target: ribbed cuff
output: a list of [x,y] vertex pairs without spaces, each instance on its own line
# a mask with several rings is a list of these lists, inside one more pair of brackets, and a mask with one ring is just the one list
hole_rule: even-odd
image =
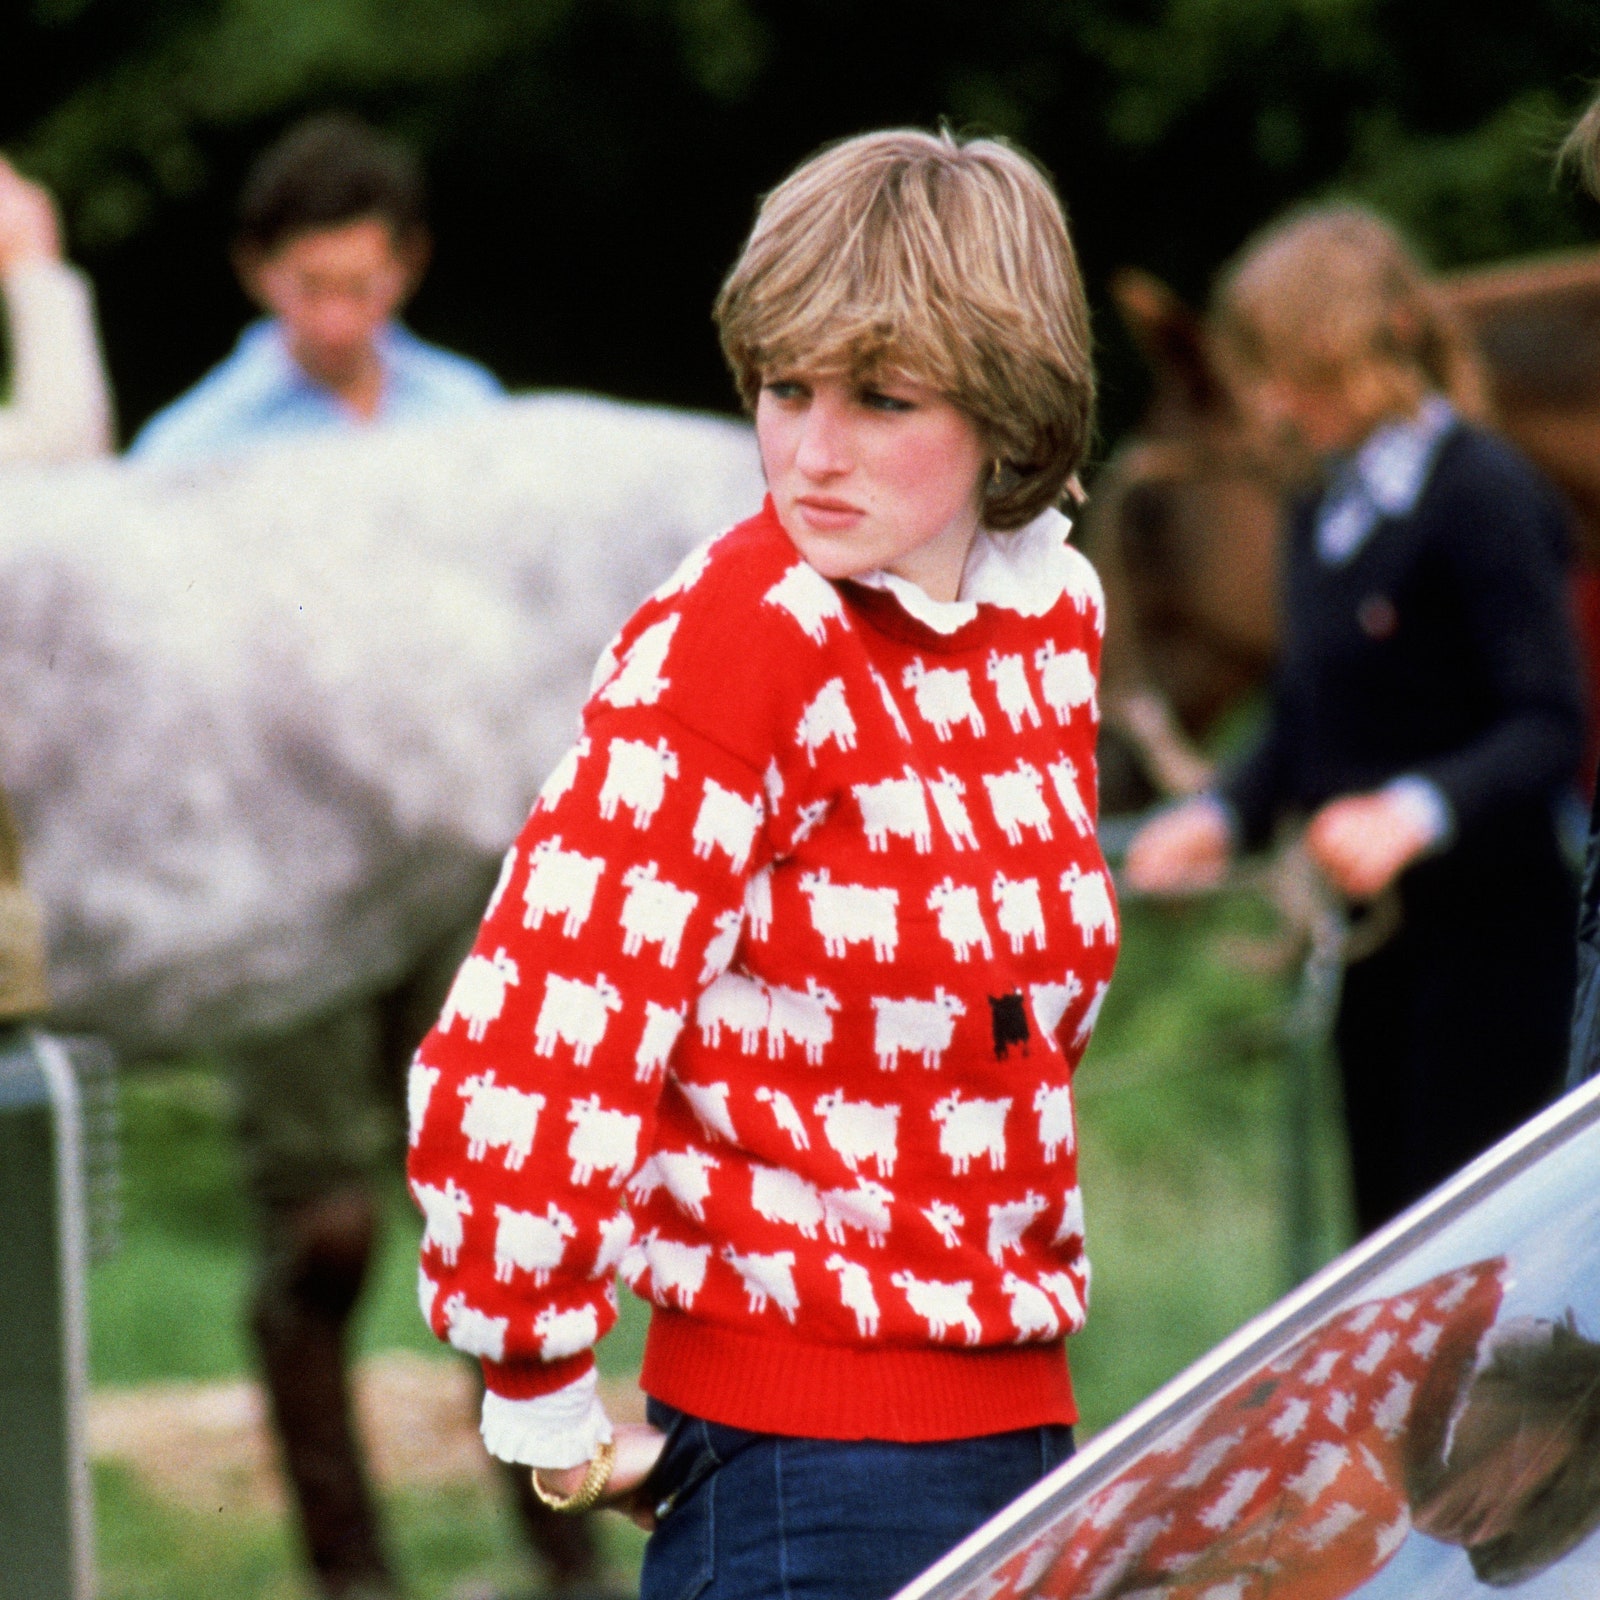
[[593,1368],[565,1388],[530,1399],[508,1399],[488,1389],[484,1394],[480,1433],[489,1452],[503,1461],[554,1470],[578,1466],[592,1459],[598,1447],[612,1439],[612,1427],[598,1395],[596,1374]]

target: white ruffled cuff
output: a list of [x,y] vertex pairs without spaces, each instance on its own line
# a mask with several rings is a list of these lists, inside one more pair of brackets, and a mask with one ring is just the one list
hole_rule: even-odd
[[560,1390],[530,1399],[508,1399],[486,1389],[482,1403],[481,1433],[489,1453],[502,1460],[532,1467],[558,1470],[590,1462],[599,1447],[612,1439],[612,1427],[598,1395],[596,1372],[592,1369]]

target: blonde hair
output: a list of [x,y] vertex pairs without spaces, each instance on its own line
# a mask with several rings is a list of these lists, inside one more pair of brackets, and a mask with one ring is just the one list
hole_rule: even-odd
[[1482,419],[1489,410],[1483,367],[1462,322],[1431,283],[1421,263],[1390,224],[1362,206],[1336,203],[1293,213],[1251,240],[1218,282],[1213,315],[1224,355],[1243,367],[1245,382],[1270,375],[1315,388],[1341,390],[1352,411],[1370,428],[1392,416],[1410,414],[1429,389],[1443,392],[1465,416]]
[[1597,96],[1572,128],[1562,145],[1558,157],[1558,167],[1573,170],[1592,196],[1600,200],[1600,96]]
[[1056,502],[1085,457],[1091,435],[1094,389],[1088,309],[1083,284],[1059,201],[1047,177],[1025,154],[1001,140],[893,129],[849,139],[815,154],[765,198],[744,249],[721,289],[714,311],[725,353],[746,406],[753,410],[764,378],[784,370],[901,376],[937,389],[975,423],[998,464],[983,490],[982,521],[993,530],[1016,529]]

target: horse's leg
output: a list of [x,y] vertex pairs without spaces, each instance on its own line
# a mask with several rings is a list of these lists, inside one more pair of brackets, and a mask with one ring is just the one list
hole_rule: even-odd
[[[391,1082],[390,1096],[397,1107],[404,1106],[404,1072],[418,1043],[437,1018],[457,970],[470,949],[475,925],[444,940],[419,963],[403,985],[385,998],[382,1006],[383,1056]],[[514,1506],[529,1544],[545,1566],[550,1593],[595,1588],[599,1575],[600,1558],[593,1514],[574,1517],[550,1511],[533,1493],[528,1469],[497,1460],[494,1465]],[[473,1361],[473,1369],[481,1389],[481,1366]]]
[[393,1147],[394,1125],[379,1082],[379,1021],[375,1006],[359,1005],[324,1016],[286,1035],[242,1047],[235,1053],[243,1153],[261,1224],[261,1257],[250,1319],[281,1453],[312,1569],[326,1595],[384,1596],[395,1592],[359,1439],[354,1429],[347,1371],[346,1329],[376,1244],[381,1210],[369,1175]]

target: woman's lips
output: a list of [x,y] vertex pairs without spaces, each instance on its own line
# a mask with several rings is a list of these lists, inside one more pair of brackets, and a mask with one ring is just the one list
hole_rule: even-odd
[[839,531],[854,526],[864,515],[863,509],[848,502],[824,497],[803,496],[796,500],[796,508],[807,525],[817,531]]

